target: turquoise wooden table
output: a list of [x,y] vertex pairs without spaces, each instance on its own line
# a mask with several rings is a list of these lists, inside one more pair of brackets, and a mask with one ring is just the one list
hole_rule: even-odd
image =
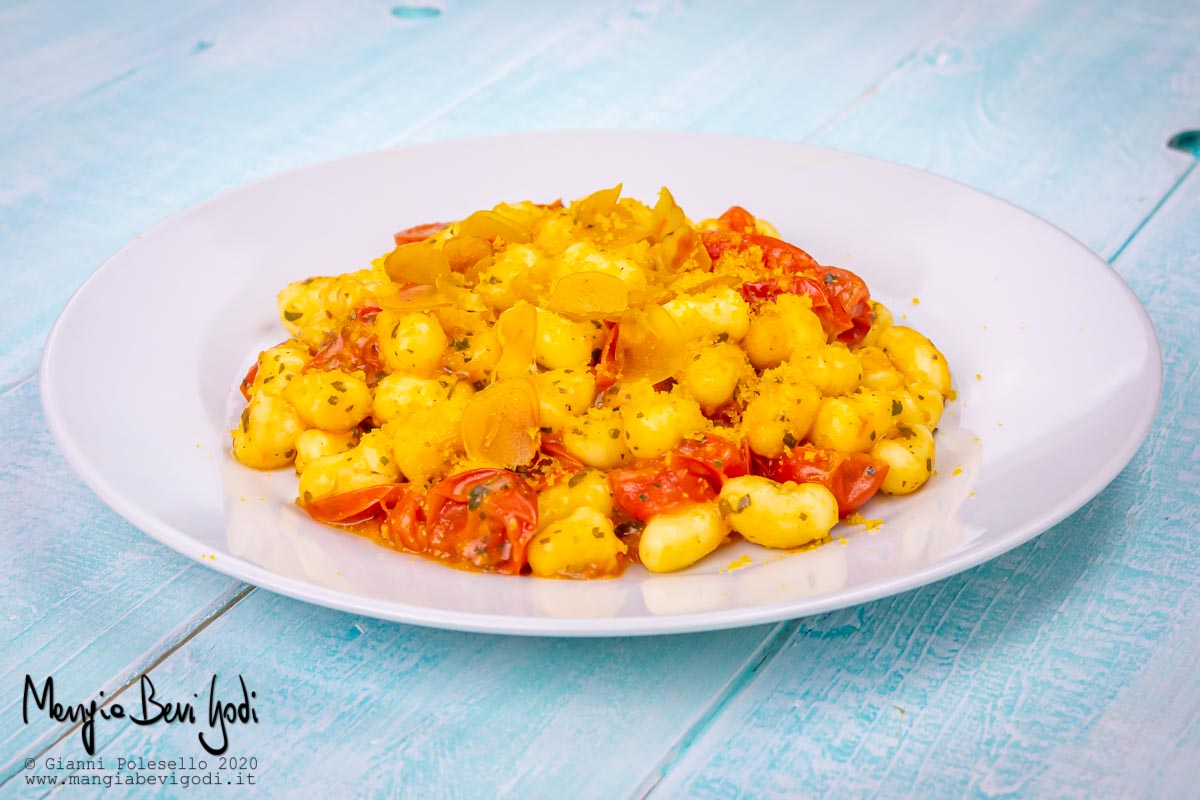
[[[1200,138],[1174,135],[1200,127],[1200,4],[1193,2],[850,3],[624,2],[314,1],[0,2],[0,391],[0,534],[5,558],[0,577],[0,795],[41,796],[88,770],[65,764],[87,757],[76,725],[21,715],[24,676],[55,676],[57,694],[73,703],[138,691],[139,676],[186,693],[212,673],[245,676],[260,688],[258,723],[234,731],[229,755],[256,758],[253,787],[158,787],[166,795],[529,797],[1200,797],[1200,279]],[[146,228],[216,192],[283,169],[357,151],[429,139],[562,127],[627,127],[720,131],[802,141],[910,164],[993,192],[1058,224],[1111,262],[1150,311],[1166,354],[1166,389],[1155,427],[1130,467],[1094,501],[1038,539],[983,566],[913,592],[824,616],[722,633],[621,640],[518,639],[413,628],[316,608],[238,583],[165,549],[109,511],[64,464],[41,417],[36,385],[44,334],[69,295],[111,252]],[[118,757],[164,759],[203,756],[192,727],[96,724],[94,749],[112,773]],[[73,785],[56,798],[151,790]]]

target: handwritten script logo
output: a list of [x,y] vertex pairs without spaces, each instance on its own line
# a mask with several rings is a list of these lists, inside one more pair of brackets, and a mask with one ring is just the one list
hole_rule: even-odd
[[[24,724],[29,724],[31,706],[44,712],[51,719],[58,722],[81,723],[81,736],[86,752],[90,755],[94,754],[96,720],[125,720],[137,725],[172,724],[198,725],[195,707],[189,702],[176,702],[160,699],[150,678],[143,674],[139,680],[140,704],[127,708],[117,701],[105,704],[103,691],[88,703],[65,705],[56,699],[53,676],[46,677],[40,691],[28,673],[25,677],[22,711]],[[232,701],[219,699],[218,690],[218,676],[214,673],[209,684],[207,729],[198,733],[199,742],[210,755],[223,755],[229,747],[229,727],[239,724],[259,723],[258,714],[253,704],[257,692],[249,690],[243,677],[238,675],[240,694]],[[194,693],[192,698],[199,699],[199,693]]]

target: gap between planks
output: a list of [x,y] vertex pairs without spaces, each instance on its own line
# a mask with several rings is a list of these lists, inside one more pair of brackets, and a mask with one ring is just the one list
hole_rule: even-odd
[[[106,691],[107,699],[98,708],[107,709],[115,700],[140,681],[142,676],[148,674],[196,637],[210,625],[255,591],[257,587],[247,584],[242,584],[223,593],[197,615],[186,620],[165,638],[168,644],[161,649],[153,650],[156,654],[134,666],[110,693],[102,686],[97,691]],[[71,735],[83,724],[81,720],[67,726],[60,727],[57,732],[53,729],[38,742],[13,760],[14,765],[28,759],[40,760],[44,755],[60,742]],[[21,770],[15,769],[0,781],[0,789],[21,774]]]
[[668,774],[696,740],[706,732],[729,704],[753,678],[761,667],[778,655],[800,625],[800,619],[778,623],[774,629],[745,661],[696,719],[680,736],[674,744],[645,776],[634,793],[635,800],[644,800],[652,795],[656,787]]

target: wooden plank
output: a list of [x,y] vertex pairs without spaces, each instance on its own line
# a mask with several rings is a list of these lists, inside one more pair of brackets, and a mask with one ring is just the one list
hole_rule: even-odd
[[[872,155],[938,173],[1009,199],[1061,226],[1105,258],[1113,255],[1191,163],[1163,145],[1179,130],[1195,126],[1200,89],[1200,1],[1154,0],[1145,3],[1069,2],[973,4],[956,24],[893,74],[859,107],[846,110],[813,140],[822,145]],[[1109,209],[1123,210],[1116,219]]]
[[237,590],[239,583],[168,551],[118,517],[85,488],[58,453],[42,420],[35,381],[28,381],[0,397],[0,416],[6,424],[0,447],[0,548],[5,554],[5,568],[0,576],[0,597],[4,598],[0,624],[0,641],[4,642],[0,681],[12,689],[0,698],[0,715],[11,723],[0,729],[0,782],[18,769],[18,757],[51,743],[62,727],[39,715],[28,726],[21,724],[21,689],[27,673],[39,682],[52,674],[64,693],[84,701],[100,690],[111,693],[176,643],[207,616],[224,606]]
[[[189,699],[197,691],[201,710],[208,707],[205,686],[213,673],[235,684],[240,674],[255,692],[260,724],[230,729],[231,754],[259,757],[258,783],[272,796],[299,794],[310,786],[343,787],[362,797],[423,797],[560,796],[570,786],[571,796],[605,798],[629,794],[639,776],[729,687],[729,683],[771,640],[769,626],[714,634],[622,639],[530,639],[449,632],[392,624],[317,608],[260,591],[215,622],[149,675],[159,696]],[[203,720],[199,727],[98,724],[97,753],[164,757],[170,753],[203,755],[195,736],[207,727]],[[79,755],[81,744],[74,735],[50,750],[49,757]]]
[[789,139],[803,138],[857,98],[868,93],[921,45],[935,39],[960,14],[959,3],[943,1],[915,4],[893,0],[855,9],[835,0],[814,2],[757,4],[753,10],[733,4],[702,3],[685,11],[671,4],[612,17],[604,27],[583,29],[517,68],[506,80],[488,87],[472,98],[410,132],[422,138],[447,138],[522,130],[587,127],[624,127],[701,130]]
[[0,85],[0,132],[37,118],[40,114],[128,77],[176,50],[204,48],[204,31],[214,26],[228,11],[230,0],[148,3],[143,0],[116,0],[102,4],[76,3],[67,7],[29,2],[6,4],[0,11],[0,73],[6,78]]
[[[565,28],[604,17],[614,2],[565,7],[549,0],[523,4],[519,14],[499,3],[456,3],[434,18],[406,19],[391,13],[393,2],[333,3],[276,1],[271,3],[235,4],[227,12],[211,14],[202,27],[168,26],[152,60],[142,64],[135,48],[114,54],[141,68],[109,65],[103,72],[123,76],[9,122],[0,133],[0,268],[6,276],[0,299],[10,311],[0,318],[0,388],[32,373],[46,330],[71,291],[113,251],[165,217],[233,185],[308,162],[380,146],[404,127],[494,81],[554,42]],[[36,97],[55,79],[34,75],[28,93]]]

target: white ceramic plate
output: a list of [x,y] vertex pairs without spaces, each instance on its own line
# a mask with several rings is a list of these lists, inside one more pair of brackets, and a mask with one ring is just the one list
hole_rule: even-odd
[[[103,265],[69,301],[46,344],[41,384],[45,415],[67,459],[102,499],[135,525],[191,559],[261,587],[325,606],[416,624],[502,633],[573,635],[650,634],[740,626],[813,614],[908,590],[994,558],[1053,525],[1101,491],[1128,462],[1148,430],[1162,389],[1162,358],[1151,322],[1131,292],[1106,264],[1066,234],[1010,204],[942,179],[872,159],[787,143],[705,135],[633,132],[558,132],[431,144],[364,154],[281,175],[215,198],[140,236]],[[860,272],[875,296],[942,347],[954,371],[960,400],[948,406],[938,437],[937,477],[912,498],[874,500],[863,512],[885,522],[877,532],[840,526],[842,541],[785,557],[745,544],[722,550],[681,574],[652,575],[635,566],[617,581],[573,582],[468,574],[382,548],[311,521],[293,504],[296,477],[288,470],[265,475],[242,468],[228,455],[228,432],[242,406],[233,389],[260,349],[286,338],[275,317],[275,292],[292,279],[354,270],[391,246],[391,232],[416,223],[455,218],[502,200],[571,198],[624,180],[627,194],[651,200],[665,183],[693,218],[717,214],[735,202],[776,223],[783,235],[825,262]],[[744,552],[752,563],[728,569]]]

